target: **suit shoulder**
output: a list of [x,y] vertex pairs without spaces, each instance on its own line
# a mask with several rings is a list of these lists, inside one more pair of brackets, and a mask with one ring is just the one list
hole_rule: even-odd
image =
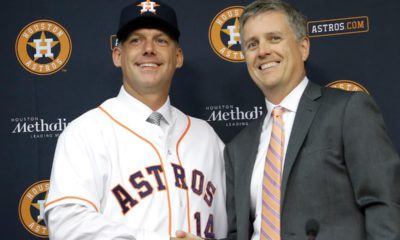
[[355,95],[359,95],[359,94],[363,95],[363,94],[367,95],[367,94],[360,92],[348,91],[340,89],[333,88],[327,87],[322,87],[321,93],[324,100],[327,104],[338,104],[342,103],[345,104]]
[[324,101],[328,103],[329,104],[338,104],[342,103],[346,105],[350,102],[356,103],[359,102],[369,102],[373,104],[376,104],[373,98],[367,93],[359,91],[349,91],[338,89],[326,87],[322,88],[322,95],[324,99]]
[[349,97],[354,94],[354,92],[330,87],[321,87],[322,95],[325,96],[330,96],[341,97],[345,97],[343,98]]

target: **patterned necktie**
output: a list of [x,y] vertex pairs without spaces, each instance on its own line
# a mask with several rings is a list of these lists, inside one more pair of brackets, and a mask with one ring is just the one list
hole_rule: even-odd
[[162,114],[157,112],[152,112],[150,116],[148,117],[146,121],[150,123],[154,124],[158,126],[160,126],[160,122],[162,118]]
[[277,105],[272,112],[272,126],[271,137],[267,152],[264,170],[262,192],[262,212],[261,229],[260,240],[281,240],[280,232],[281,194],[281,177],[284,147],[284,132],[282,116],[284,109]]

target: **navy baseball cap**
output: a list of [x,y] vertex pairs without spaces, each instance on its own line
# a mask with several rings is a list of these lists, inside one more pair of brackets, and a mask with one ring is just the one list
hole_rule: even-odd
[[162,2],[157,0],[139,0],[134,3],[127,6],[122,10],[120,17],[119,29],[117,33],[117,37],[120,42],[123,42],[129,35],[133,31],[140,28],[153,28],[158,29],[164,32],[174,39],[178,42],[180,34],[178,27],[177,19],[176,14],[173,8]]

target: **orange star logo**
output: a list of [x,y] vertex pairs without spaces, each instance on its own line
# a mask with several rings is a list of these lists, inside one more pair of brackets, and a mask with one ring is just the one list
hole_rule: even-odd
[[143,14],[145,12],[151,12],[155,14],[156,12],[155,6],[156,7],[160,6],[161,5],[157,4],[154,2],[150,0],[146,0],[145,2],[142,2],[136,6],[142,7],[141,12],[139,13]]

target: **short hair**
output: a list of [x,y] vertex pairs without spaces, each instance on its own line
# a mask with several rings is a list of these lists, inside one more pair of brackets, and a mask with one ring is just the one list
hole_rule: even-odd
[[243,44],[243,28],[246,22],[249,18],[265,12],[272,11],[277,11],[282,12],[286,14],[290,26],[294,32],[297,40],[300,40],[307,36],[307,20],[305,16],[297,9],[288,3],[280,0],[257,0],[245,7],[244,11],[239,20],[240,24],[240,33],[242,40]]

